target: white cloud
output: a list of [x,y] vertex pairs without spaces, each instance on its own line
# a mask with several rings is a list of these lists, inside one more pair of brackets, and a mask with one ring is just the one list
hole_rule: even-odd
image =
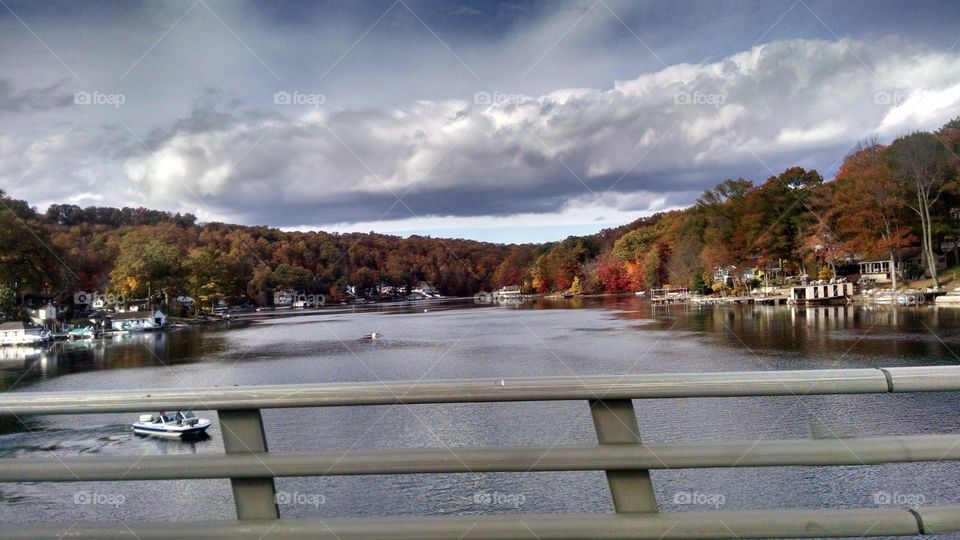
[[960,57],[919,48],[877,46],[855,41],[792,40],[764,44],[708,64],[680,64],[612,83],[611,88],[559,88],[539,96],[514,96],[479,105],[473,99],[423,100],[382,108],[277,108],[265,112],[261,103],[244,112],[231,102],[224,111],[209,105],[147,136],[144,147],[123,128],[104,135],[84,125],[58,144],[55,132],[29,139],[0,135],[0,177],[11,180],[27,172],[17,194],[37,203],[66,201],[65,187],[80,194],[102,193],[104,205],[139,205],[195,213],[203,219],[288,226],[333,227],[342,230],[415,230],[422,227],[480,227],[490,215],[522,227],[551,222],[590,223],[595,219],[624,220],[691,200],[698,191],[732,175],[761,178],[793,164],[830,168],[858,140],[876,133],[888,138],[913,129],[936,127],[960,112]]
[[[479,105],[464,101],[419,101],[390,110],[321,110],[287,120],[272,119],[171,136],[151,154],[128,159],[124,170],[148,200],[190,203],[198,194],[216,215],[255,216],[267,222],[333,224],[376,222],[400,195],[418,216],[530,215],[538,213],[558,215],[570,199],[606,191],[614,182],[618,193],[644,192],[665,194],[700,189],[739,167],[742,173],[807,161],[822,153],[843,153],[851,143],[872,133],[942,122],[955,113],[960,96],[960,59],[919,50],[892,56],[873,52],[861,43],[795,40],[762,45],[714,63],[678,65],[616,83],[611,90],[568,89],[529,99],[503,100]],[[912,93],[904,103],[877,101],[876,94],[895,87]]]

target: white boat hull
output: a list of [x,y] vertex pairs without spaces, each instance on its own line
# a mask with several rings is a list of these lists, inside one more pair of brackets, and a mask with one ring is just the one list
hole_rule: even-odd
[[171,438],[176,438],[195,437],[204,434],[211,424],[209,420],[200,418],[195,425],[182,425],[182,426],[166,424],[135,422],[132,426],[133,431],[138,434],[152,436]]

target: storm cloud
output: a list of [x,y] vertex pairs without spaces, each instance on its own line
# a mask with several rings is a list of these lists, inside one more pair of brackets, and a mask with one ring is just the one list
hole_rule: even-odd
[[702,190],[730,176],[761,180],[794,164],[817,169],[829,178],[854,143],[870,136],[888,140],[913,130],[934,128],[960,113],[960,64],[954,24],[960,5],[929,2],[907,12],[895,3],[765,2],[756,4],[642,3],[613,0],[497,4],[464,1],[455,6],[423,0],[329,4],[291,2],[280,5],[208,0],[124,5],[12,2],[0,16],[0,120],[0,188],[43,209],[51,203],[142,207],[194,213],[201,219],[306,229],[363,230],[544,241],[626,222],[657,211],[691,204]]
[[616,83],[609,89],[566,89],[539,96],[479,93],[472,100],[420,101],[389,109],[307,109],[292,117],[276,116],[252,120],[221,116],[218,122],[189,121],[147,151],[124,160],[124,174],[147,201],[219,216],[288,226],[377,221],[386,217],[504,215],[559,212],[573,200],[602,199],[605,194],[696,192],[728,176],[745,175],[760,179],[794,163],[830,170],[856,141],[870,135],[891,136],[914,129],[935,127],[960,112],[960,58],[918,49],[907,54],[879,55],[855,41],[794,40],[761,45],[713,63],[676,65]]

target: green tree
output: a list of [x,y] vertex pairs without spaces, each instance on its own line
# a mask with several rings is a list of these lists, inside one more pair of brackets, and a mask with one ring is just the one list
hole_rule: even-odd
[[5,283],[0,283],[0,321],[16,318],[15,303],[16,292],[13,287]]
[[274,270],[278,288],[288,289],[296,291],[306,291],[310,286],[313,280],[313,274],[308,269],[297,266],[293,266],[285,263],[277,266]]
[[210,248],[197,248],[189,252],[185,265],[187,270],[187,291],[195,301],[194,307],[198,310],[202,307],[211,306],[215,301],[228,298],[233,293],[237,279],[234,272],[235,266],[225,255]]
[[33,213],[24,202],[7,198],[0,190],[0,283],[5,284],[16,292],[20,290],[32,290],[36,291],[55,289],[66,283],[67,274],[73,274],[65,265],[46,231],[33,217]]
[[126,234],[121,241],[119,252],[114,268],[110,274],[112,288],[127,298],[141,298],[150,293],[163,292],[168,298],[184,288],[183,250],[173,242],[161,239],[154,239],[150,231],[138,231]]

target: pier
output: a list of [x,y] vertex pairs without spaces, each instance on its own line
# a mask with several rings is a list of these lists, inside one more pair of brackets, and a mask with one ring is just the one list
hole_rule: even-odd
[[[147,515],[131,522],[61,522],[3,523],[0,538],[58,538],[62,536],[108,538],[314,538],[343,540],[365,538],[425,539],[720,538],[772,538],[896,536],[929,535],[960,531],[960,501],[938,506],[678,512],[660,512],[649,470],[720,467],[845,466],[960,460],[960,434],[901,435],[893,437],[767,441],[761,436],[765,426],[757,425],[757,441],[644,444],[635,414],[634,399],[782,396],[790,399],[809,395],[960,391],[960,366],[692,373],[604,376],[312,384],[215,388],[46,393],[12,392],[0,394],[0,415],[18,418],[34,415],[68,415],[188,409],[201,406],[216,411],[224,439],[225,454],[129,456],[74,456],[0,459],[0,482],[158,481],[163,480],[230,479],[237,516],[217,516],[205,522],[152,522]],[[541,401],[578,400],[594,423],[598,444],[513,447],[359,449],[348,452],[269,452],[261,414],[262,409],[281,408]],[[276,501],[275,477],[506,472],[525,472],[605,470],[615,512],[586,514],[530,514],[301,519],[282,518]]]
[[787,305],[789,298],[784,295],[774,295],[772,296],[739,296],[717,297],[694,297],[692,302],[703,305],[749,304],[764,305]]

